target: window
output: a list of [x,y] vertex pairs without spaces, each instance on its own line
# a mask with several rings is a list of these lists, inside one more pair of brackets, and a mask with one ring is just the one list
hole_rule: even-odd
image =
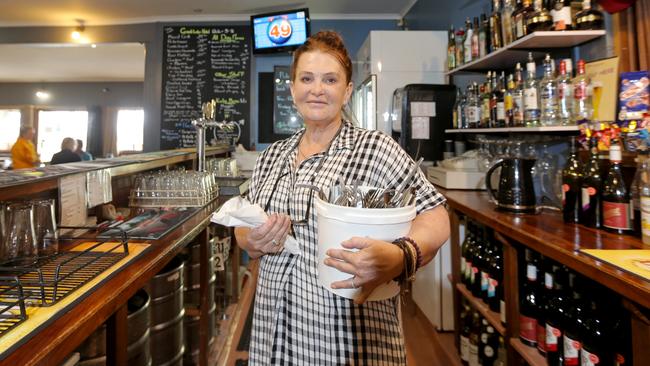
[[10,151],[20,132],[21,112],[17,109],[0,109],[0,131],[3,131],[0,135],[0,151]]
[[60,151],[61,143],[65,137],[69,137],[82,140],[85,147],[86,143],[88,128],[88,111],[52,110],[41,110],[38,114],[38,142],[37,149],[40,155],[41,161],[48,162],[51,160],[53,154]]
[[121,152],[128,151],[143,151],[144,109],[123,109],[118,111],[117,117],[116,136],[116,146],[118,156]]

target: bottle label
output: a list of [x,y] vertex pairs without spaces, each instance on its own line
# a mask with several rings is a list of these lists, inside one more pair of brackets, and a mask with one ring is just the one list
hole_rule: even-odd
[[601,204],[603,204],[603,226],[614,229],[631,230],[631,218],[632,216],[630,211],[631,205],[627,203],[609,202],[605,201]]
[[496,293],[496,288],[498,285],[498,281],[494,279],[490,278],[489,281],[487,292],[487,294],[488,298],[492,298],[495,297]]
[[524,102],[525,108],[526,110],[537,109],[539,108],[537,98],[537,89],[535,88],[526,88],[524,91]]
[[582,100],[586,98],[587,96],[587,85],[584,83],[577,83],[574,88],[574,99],[577,100]]
[[535,281],[537,278],[537,268],[535,265],[531,264],[527,264],[527,278],[531,281]]
[[505,103],[503,102],[498,102],[496,105],[496,116],[497,120],[504,120],[505,118]]
[[472,275],[472,263],[468,261],[466,261],[466,267],[465,271],[466,275],[466,278],[469,278],[471,282],[473,276]]
[[544,283],[546,288],[548,289],[552,289],[553,285],[553,275],[550,273],[546,272],[544,278]]
[[524,121],[523,95],[520,94],[513,97],[513,101],[514,119],[515,121],[520,123]]
[[487,358],[491,358],[494,357],[495,353],[493,348],[489,345],[486,345],[484,348],[484,354]]
[[616,353],[615,358],[615,365],[617,366],[621,366],[625,365],[625,358],[622,354],[618,353]]
[[461,277],[465,277],[466,275],[466,262],[465,257],[461,257],[461,261],[460,268]]
[[537,335],[536,332],[537,323],[536,319],[532,318],[522,315],[520,315],[520,338],[526,341],[530,344],[536,344]]
[[563,350],[564,356],[564,366],[578,366],[579,362],[579,355],[581,346],[580,342],[572,339],[565,334],[563,338],[564,352]]
[[523,37],[525,34],[524,22],[523,15],[518,13],[515,17],[515,25],[516,37],[517,39]]
[[581,190],[581,197],[582,211],[586,211],[590,209],[590,203],[591,197],[596,195],[597,191],[594,187],[582,187]]
[[569,99],[573,97],[571,88],[570,84],[561,82],[559,83],[558,84],[558,98],[561,99]]
[[506,305],[504,300],[500,300],[500,319],[503,324],[507,323],[506,322]]
[[554,86],[548,86],[550,87],[546,87],[541,90],[541,95],[542,103],[544,106],[553,107],[557,106],[558,102],[557,95],[557,88],[556,90]]
[[640,199],[641,223],[642,236],[646,237],[650,237],[650,197],[642,196]]
[[481,333],[480,339],[482,344],[487,344],[488,342],[488,334],[486,333]]
[[462,335],[460,337],[460,356],[463,361],[468,362],[469,362],[469,343],[470,343],[468,338]]
[[595,354],[589,352],[583,348],[580,353],[581,362],[581,366],[593,366],[597,365],[601,362],[600,361],[599,357]]
[[545,325],[541,324],[538,322],[536,327],[537,335],[537,348],[541,353],[545,354],[547,349],[546,346],[546,330]]
[[481,290],[483,291],[487,291],[488,289],[489,283],[488,285],[489,279],[489,274],[483,271],[481,271]]
[[479,354],[478,345],[470,343],[469,350],[469,366],[480,366],[479,359]]
[[478,123],[480,118],[479,117],[480,113],[479,112],[479,108],[474,106],[468,106],[467,109],[468,119],[469,123]]
[[546,326],[546,350],[549,352],[558,352],[558,339],[561,339],[562,334],[559,329],[552,326],[547,323]]
[[566,30],[568,25],[569,26],[572,24],[571,9],[569,6],[564,6],[560,9],[555,9],[550,12],[552,16],[554,24],[554,29],[558,31],[561,30]]

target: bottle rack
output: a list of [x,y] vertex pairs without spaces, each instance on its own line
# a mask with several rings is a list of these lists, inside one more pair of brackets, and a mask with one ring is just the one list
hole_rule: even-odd
[[[446,75],[451,76],[457,73],[482,71],[490,69],[502,69],[514,67],[517,62],[525,62],[528,52],[532,52],[535,59],[541,58],[546,50],[552,48],[567,48],[576,46],[600,37],[606,34],[606,30],[574,30],[570,31],[540,31],[532,33],[508,45],[488,54],[483,57],[462,65],[447,72]],[[531,50],[544,50],[535,52]]]

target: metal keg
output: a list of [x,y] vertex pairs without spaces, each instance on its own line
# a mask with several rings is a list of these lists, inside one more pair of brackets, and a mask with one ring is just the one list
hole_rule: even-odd
[[[198,243],[194,243],[185,248],[183,252],[185,257],[185,288],[184,301],[186,305],[199,306],[200,302],[200,246]],[[210,278],[208,285],[208,305],[210,309],[215,302],[214,296],[216,276],[214,274],[215,270],[213,254],[214,252],[214,245],[211,240],[208,248],[208,252],[210,256],[208,259],[208,271]]]
[[[184,365],[195,365],[199,363],[198,361],[200,350],[200,316],[185,316],[183,321],[185,334],[185,344]],[[216,322],[216,304],[214,304],[208,313],[208,330],[209,348],[215,340]]]
[[[151,302],[150,297],[145,290],[141,289],[133,296],[129,300],[127,304],[128,312],[127,320],[128,322],[128,345],[127,352],[129,365],[138,366],[150,366],[152,361],[150,351],[150,306]],[[106,365],[106,326],[103,325],[82,343],[78,350],[80,354],[80,361],[77,365],[84,366],[95,366]]]
[[181,365],[184,351],[183,330],[183,318],[185,311],[183,305],[184,264],[181,258],[177,256],[171,260],[165,268],[149,281],[147,288],[151,296],[151,355],[154,366],[164,366]]

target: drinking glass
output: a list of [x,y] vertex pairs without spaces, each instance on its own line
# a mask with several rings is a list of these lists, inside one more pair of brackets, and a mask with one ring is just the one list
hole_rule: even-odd
[[[7,206],[4,202],[0,202],[0,253],[4,240],[4,238],[7,232],[6,224],[6,210]],[[1,252],[0,255],[1,257]]]
[[2,261],[11,265],[17,265],[28,264],[37,254],[37,250],[33,223],[34,213],[31,203],[14,203],[7,206],[7,234],[4,239],[2,247]]
[[562,208],[561,199],[562,194],[561,187],[561,183],[562,175],[558,168],[557,158],[549,152],[549,144],[545,143],[542,146],[541,156],[537,161],[535,165],[535,171],[539,178],[541,191],[542,201],[558,208]]
[[38,200],[33,202],[34,218],[35,242],[36,240],[37,253],[39,257],[52,255],[58,253],[58,238],[55,215],[55,203],[53,199],[47,199],[43,200]]

